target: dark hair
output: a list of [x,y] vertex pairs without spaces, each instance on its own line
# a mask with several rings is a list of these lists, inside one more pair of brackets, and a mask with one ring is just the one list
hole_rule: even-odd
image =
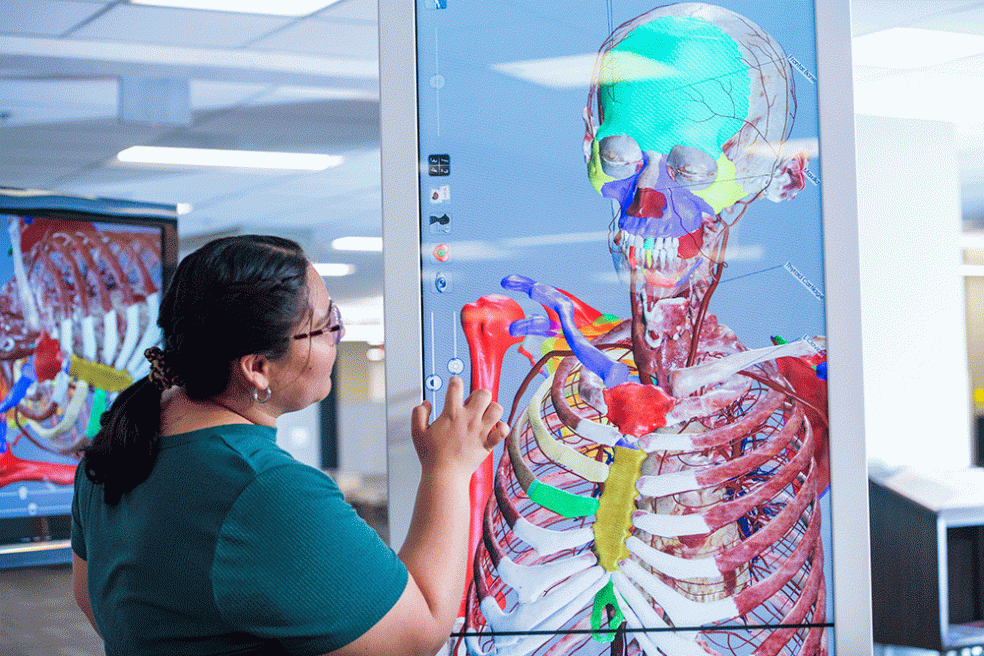
[[[307,261],[301,247],[293,241],[273,236],[242,235],[214,240],[182,259],[162,300],[158,321],[163,337],[163,349],[168,365],[183,382],[187,396],[201,401],[224,391],[230,383],[233,362],[246,354],[261,354],[274,361],[287,352],[290,332],[308,312]],[[161,390],[146,376],[122,391],[100,421],[100,427],[81,464],[91,482],[103,486],[106,503],[113,505],[150,475],[159,449]]]

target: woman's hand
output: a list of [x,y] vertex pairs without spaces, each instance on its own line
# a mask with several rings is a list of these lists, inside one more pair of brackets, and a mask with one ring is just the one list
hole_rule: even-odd
[[432,410],[431,402],[425,400],[413,410],[411,420],[411,434],[415,448],[424,471],[443,470],[461,470],[469,475],[476,470],[494,447],[506,437],[509,428],[500,420],[504,409],[493,400],[490,391],[482,389],[475,390],[463,402],[463,383],[460,377],[452,376],[448,384],[442,413],[431,423],[427,423]]
[[397,604],[367,633],[336,652],[334,656],[431,656],[443,646],[452,628],[464,589],[465,571],[468,565],[469,495],[468,483],[471,475],[508,432],[506,423],[499,421],[503,410],[488,390],[476,390],[463,402],[463,384],[460,378],[452,377],[449,382],[442,413],[431,423],[427,422],[433,407],[427,400],[414,409],[411,416],[411,433],[422,467],[422,473],[408,534],[399,555],[411,575],[407,586]]

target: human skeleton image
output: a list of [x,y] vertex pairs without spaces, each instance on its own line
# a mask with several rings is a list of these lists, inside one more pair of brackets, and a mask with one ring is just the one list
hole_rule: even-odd
[[160,340],[156,322],[161,282],[161,251],[159,231],[145,228],[37,217],[10,215],[4,217],[11,244],[7,255],[12,275],[0,289],[0,416],[0,488],[26,482],[71,486],[79,455],[99,428],[99,417],[118,392],[148,372],[143,351]]
[[[457,655],[645,654],[651,656],[827,654],[829,627],[821,497],[828,491],[826,348],[823,336],[771,340],[773,345],[749,349],[708,307],[726,267],[730,233],[740,221],[754,221],[756,203],[792,201],[806,183],[809,154],[788,143],[796,109],[793,67],[781,45],[752,21],[725,8],[700,2],[658,7],[615,28],[598,53],[584,117],[584,152],[589,183],[616,208],[609,230],[612,261],[629,290],[630,317],[620,318],[589,306],[561,281],[535,280],[518,271],[503,271],[502,288],[461,308],[461,322],[470,348],[473,386],[495,389],[504,407],[514,406],[507,448],[488,478],[476,484],[484,503],[474,509],[475,551],[457,634],[448,644]],[[518,389],[498,389],[506,350],[537,338],[541,352]],[[545,314],[528,315],[515,299],[525,296],[544,307]]]

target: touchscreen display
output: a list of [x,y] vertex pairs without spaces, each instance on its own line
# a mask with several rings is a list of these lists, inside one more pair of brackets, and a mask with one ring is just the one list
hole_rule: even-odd
[[507,413],[512,435],[472,481],[472,557],[451,651],[457,656],[496,654],[825,654],[833,651],[825,308],[814,6],[809,0],[665,4],[629,0],[589,3],[418,1],[417,50],[424,392],[438,409],[451,374],[493,391]]
[[70,514],[74,473],[82,450],[98,430],[100,415],[120,391],[149,371],[142,352],[160,339],[156,322],[162,282],[162,230],[160,226],[59,217],[1,214],[0,243],[0,417],[0,542],[29,541],[51,537],[26,531],[17,519]]

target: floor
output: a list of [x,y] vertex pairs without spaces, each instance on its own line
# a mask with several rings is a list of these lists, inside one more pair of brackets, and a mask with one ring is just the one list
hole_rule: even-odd
[[95,656],[104,654],[101,640],[76,605],[72,591],[70,566],[26,568],[0,572],[0,646],[0,656]]

